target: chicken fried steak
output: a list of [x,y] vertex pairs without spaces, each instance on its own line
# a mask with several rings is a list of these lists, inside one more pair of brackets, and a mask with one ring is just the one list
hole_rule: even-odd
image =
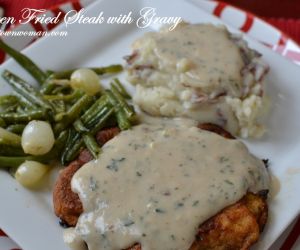
[[[249,192],[239,201],[225,208],[217,214],[206,221],[199,226],[198,232],[193,243],[189,250],[247,250],[257,241],[266,223],[268,215],[267,196],[268,191],[262,191],[256,194]],[[79,216],[83,211],[82,204],[77,194],[72,192],[70,183],[73,176],[80,167],[93,158],[87,150],[82,150],[78,159],[69,164],[60,174],[55,186],[53,196],[55,214],[63,221],[70,226],[75,226]],[[97,142],[102,145],[119,133],[119,129],[115,128],[110,128],[102,131],[97,134]],[[234,139],[228,132],[213,124],[202,124],[198,126],[202,129],[214,132],[221,135],[225,138]],[[138,242],[131,247],[123,250],[141,250],[141,246]]]

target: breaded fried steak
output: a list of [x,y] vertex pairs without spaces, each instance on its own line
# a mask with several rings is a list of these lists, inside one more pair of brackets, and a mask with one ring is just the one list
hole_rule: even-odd
[[[62,220],[63,224],[67,223],[66,224],[70,226],[75,226],[77,222],[78,217],[83,211],[82,204],[77,194],[71,191],[71,180],[76,171],[83,165],[93,159],[92,155],[90,154],[88,150],[84,149],[81,152],[77,160],[72,162],[65,168],[61,171],[55,185],[53,193],[53,201],[55,214]],[[119,128],[109,128],[98,132],[96,136],[97,141],[101,146],[108,141],[120,132]]]
[[[268,215],[267,196],[267,191],[263,191],[257,193],[247,192],[244,197],[235,203],[227,206],[219,212],[202,223],[198,229],[193,242],[189,249],[192,250],[247,250],[257,241],[266,223]],[[78,195],[72,192],[70,183],[73,176],[83,164],[91,160],[92,158],[87,150],[83,150],[78,159],[65,168],[60,174],[54,189],[53,198],[55,212],[57,216],[70,226],[75,226],[78,220],[79,215],[83,213],[83,207]],[[97,138],[99,144],[103,144],[119,133],[118,129],[113,128],[102,131],[98,133]],[[219,134],[226,138],[234,139],[230,134],[217,126],[210,124],[198,125],[202,128]],[[137,240],[135,244],[128,248],[120,247],[120,249],[129,250],[142,250],[141,243]],[[127,221],[130,227],[133,222]],[[144,174],[136,172],[137,176]],[[178,204],[178,208],[185,205]],[[115,167],[112,171],[118,171]],[[158,213],[164,213],[164,211],[158,211]],[[166,192],[165,195],[169,196],[170,194]]]

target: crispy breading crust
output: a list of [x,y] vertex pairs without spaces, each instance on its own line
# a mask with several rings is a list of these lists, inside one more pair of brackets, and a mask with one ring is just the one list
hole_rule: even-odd
[[247,193],[240,201],[224,209],[216,215],[200,225],[198,233],[194,242],[190,250],[247,250],[259,239],[260,233],[263,229],[268,217],[268,209],[266,201],[266,195]]
[[[76,171],[83,165],[93,159],[92,155],[90,153],[87,149],[83,149],[80,153],[78,159],[72,162],[65,168],[61,171],[54,187],[53,194],[54,213],[62,220],[64,224],[71,226],[75,226],[77,222],[79,216],[83,211],[83,207],[78,195],[71,190],[71,180]],[[102,145],[111,139],[120,132],[119,128],[109,128],[101,131],[97,133],[96,138],[97,142]]]
[[76,193],[72,192],[70,183],[72,178],[74,174],[82,165],[78,160],[74,161],[61,171],[54,187],[53,194],[53,201],[55,214],[64,222],[72,226],[76,225],[78,218],[83,211],[82,203]]
[[[195,240],[189,250],[247,250],[259,239],[260,233],[263,229],[267,220],[268,214],[268,209],[266,201],[266,192],[261,192],[257,194],[248,193],[238,202],[224,209],[216,215],[211,218],[200,225]],[[141,250],[141,244],[135,244],[134,246],[124,250]]]

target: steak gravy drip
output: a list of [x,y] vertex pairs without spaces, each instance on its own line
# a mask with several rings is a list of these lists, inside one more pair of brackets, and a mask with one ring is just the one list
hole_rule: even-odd
[[92,250],[120,250],[131,246],[135,243],[140,243],[143,250],[188,250],[194,239],[199,225],[225,207],[238,201],[248,191],[255,192],[269,188],[269,175],[262,161],[251,154],[243,143],[237,140],[228,140],[216,134],[183,124],[159,124],[151,125],[143,124],[121,133],[103,146],[103,151],[97,160],[88,163],[78,170],[72,180],[72,188],[74,192],[78,193],[84,208],[84,212],[79,218],[76,227],[65,231],[64,238],[71,248],[77,250],[87,249]]

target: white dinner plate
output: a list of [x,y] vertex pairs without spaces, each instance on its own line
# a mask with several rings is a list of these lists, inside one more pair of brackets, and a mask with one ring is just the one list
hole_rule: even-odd
[[[300,156],[299,152],[300,146],[298,131],[300,124],[300,82],[300,68],[269,49],[245,36],[251,47],[256,49],[264,55],[264,60],[269,63],[271,69],[268,79],[267,93],[272,101],[272,107],[266,123],[269,129],[267,135],[259,140],[247,140],[246,142],[252,152],[259,157],[270,159],[270,172],[280,180],[280,189],[276,196],[270,201],[270,215],[269,222],[256,248],[260,250],[266,250],[271,245],[298,214],[300,210],[300,201],[298,191],[300,187]],[[76,23],[68,26],[60,25],[57,30],[68,30],[68,37],[48,37],[42,38],[24,51],[29,56],[43,68],[48,69],[59,70],[82,66],[98,66],[119,63],[123,62],[122,56],[130,54],[130,45],[134,39],[140,36],[145,32],[159,29],[157,24],[145,29],[137,28],[136,24],[80,24]],[[4,231],[9,235],[25,250],[63,250],[68,249],[62,238],[62,229],[58,224],[58,220],[53,212],[51,187],[36,191],[29,191],[20,186],[7,172],[0,170],[0,224]],[[207,22],[217,24],[221,24],[220,20],[204,12],[193,3],[189,1],[177,0],[169,1],[153,0],[149,1],[137,0],[124,1],[110,0],[96,1],[86,9],[85,15],[90,17],[97,16],[102,10],[105,17],[112,16],[118,16],[132,11],[132,16],[137,19],[140,10],[146,6],[155,7],[158,16],[179,16],[193,23]],[[8,60],[0,68],[0,72],[7,68],[29,81],[33,82],[26,72],[12,60]],[[0,94],[5,94],[11,90],[1,79]],[[229,27],[232,32],[240,32],[233,29]],[[54,174],[49,182],[53,182]]]

